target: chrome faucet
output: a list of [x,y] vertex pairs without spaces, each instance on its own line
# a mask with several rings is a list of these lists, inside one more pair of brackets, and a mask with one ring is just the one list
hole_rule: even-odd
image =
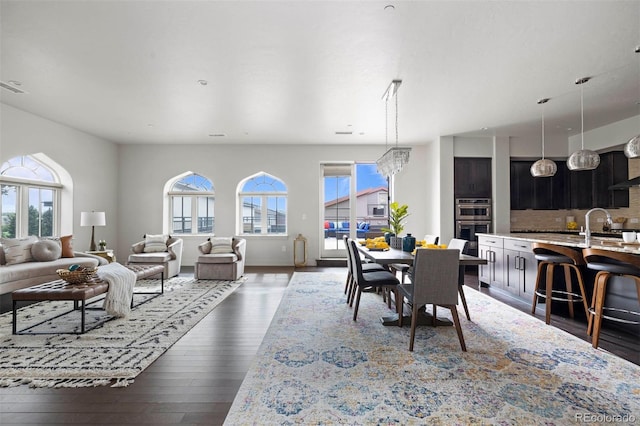
[[586,247],[590,247],[590,243],[591,235],[590,227],[589,218],[592,212],[597,211],[601,211],[605,213],[607,218],[606,220],[610,223],[612,223],[612,219],[610,213],[606,209],[602,208],[593,208],[588,211],[585,215],[585,227],[584,231],[579,234],[585,236],[585,243]]

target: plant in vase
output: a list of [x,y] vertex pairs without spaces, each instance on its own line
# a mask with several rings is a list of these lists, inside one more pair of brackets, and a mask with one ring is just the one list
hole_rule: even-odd
[[390,241],[390,245],[395,248],[402,248],[402,238],[399,236],[404,229],[408,215],[408,205],[404,204],[401,205],[395,201],[390,204],[389,223],[389,228],[382,228],[382,232],[387,232],[392,234]]
[[101,251],[105,251],[106,249],[106,244],[107,244],[105,240],[100,240],[98,244],[99,244],[99,250]]

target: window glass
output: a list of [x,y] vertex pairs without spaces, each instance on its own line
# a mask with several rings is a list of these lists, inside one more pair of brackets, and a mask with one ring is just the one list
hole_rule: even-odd
[[287,234],[287,188],[284,182],[277,178],[262,172],[246,179],[242,185],[238,198],[240,203],[240,220],[241,226],[240,233],[245,234]]
[[0,230],[3,237],[19,238],[31,235],[40,236],[55,236],[60,226],[57,207],[59,202],[60,188],[56,175],[45,165],[29,156],[19,156],[8,160],[0,166],[0,186],[1,190],[0,209]]
[[190,173],[175,181],[169,194],[171,203],[171,233],[176,234],[210,234],[214,232],[214,187],[211,181],[207,178],[201,175],[194,173]]

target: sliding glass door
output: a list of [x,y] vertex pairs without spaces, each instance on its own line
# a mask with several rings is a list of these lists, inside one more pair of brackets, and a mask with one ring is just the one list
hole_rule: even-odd
[[375,164],[363,163],[326,163],[321,165],[321,188],[323,211],[321,215],[320,233],[321,247],[321,258],[338,258],[347,257],[342,236],[347,235],[353,238],[364,238],[370,235],[375,235],[382,227],[387,225],[388,197],[388,185],[386,179],[377,173]]

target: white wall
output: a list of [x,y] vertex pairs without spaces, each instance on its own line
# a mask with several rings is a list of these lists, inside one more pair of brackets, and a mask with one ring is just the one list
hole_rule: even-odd
[[118,243],[117,238],[118,220],[116,212],[118,203],[117,192],[117,183],[118,169],[116,145],[110,142],[12,107],[4,104],[0,104],[0,163],[17,156],[29,154],[43,153],[64,168],[72,177],[74,192],[73,197],[72,218],[65,217],[63,221],[65,225],[61,231],[61,235],[74,234],[74,250],[88,250],[91,236],[91,229],[79,227],[80,211],[106,211],[107,227],[96,227],[96,239],[107,239],[108,246],[115,247]]
[[[615,123],[588,131],[584,133],[584,143],[585,149],[591,149],[597,151],[604,150],[615,147],[620,150],[628,140],[640,133],[640,116],[636,116]],[[581,149],[582,139],[581,133],[568,139],[569,150],[571,153],[577,150]]]
[[[162,198],[163,186],[168,179],[186,171],[198,173],[212,180],[216,194],[215,221],[215,233],[220,236],[235,235],[236,227],[236,192],[238,183],[247,176],[263,171],[282,179],[288,185],[288,237],[275,236],[263,237],[248,236],[247,265],[293,265],[293,240],[299,232],[308,238],[309,264],[313,264],[319,256],[320,238],[322,227],[320,216],[322,208],[318,195],[320,184],[320,162],[352,160],[362,162],[374,162],[384,151],[378,146],[354,146],[238,145],[120,145],[118,149],[119,175],[119,194],[118,215],[120,219],[119,236],[119,251],[127,250],[130,244],[141,239],[145,233],[158,233],[163,230],[162,215]],[[420,154],[422,150],[418,148],[413,152],[409,167],[401,173],[409,177],[400,179],[402,201],[410,205],[413,215],[418,218],[425,217],[422,185],[420,181],[412,178],[416,173],[421,177]],[[192,264],[197,255],[196,245],[203,241],[203,237],[185,237],[184,265]],[[424,234],[424,226],[420,225],[415,228]]]

